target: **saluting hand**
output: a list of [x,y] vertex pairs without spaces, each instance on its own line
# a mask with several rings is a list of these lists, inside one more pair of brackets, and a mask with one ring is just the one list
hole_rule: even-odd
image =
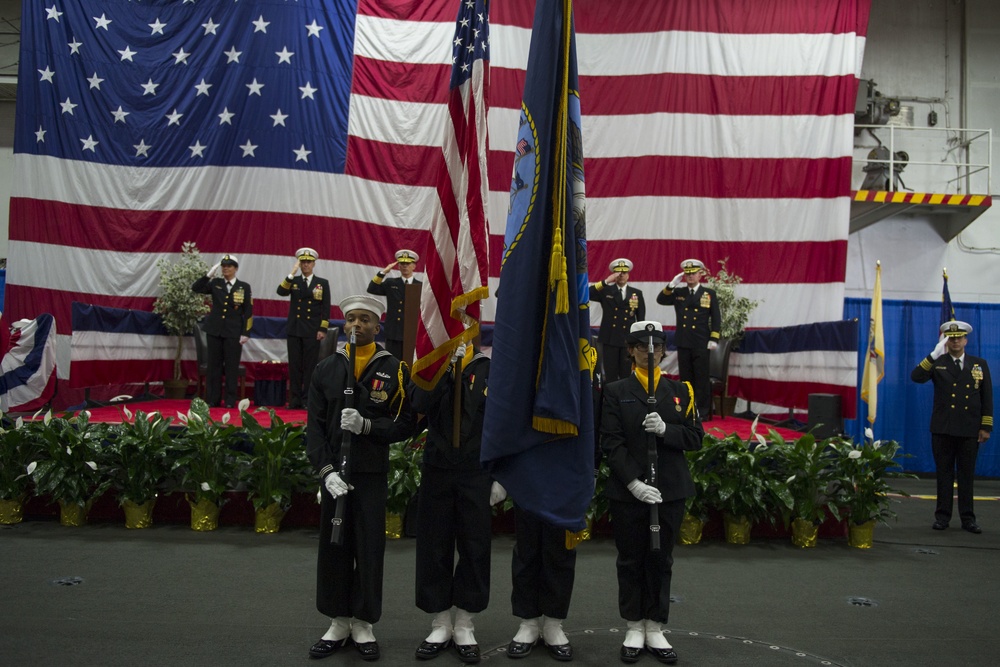
[[610,285],[614,283],[615,283],[617,278],[615,273],[613,273],[605,279],[604,282],[606,285]]
[[398,263],[398,261],[394,261],[385,267],[382,272],[384,275],[388,275],[388,274]]
[[215,276],[221,265],[221,263],[217,263],[210,268],[206,275],[206,276],[210,278]]
[[290,273],[290,275],[294,277],[298,271],[299,271],[301,262],[297,259]]
[[931,358],[935,360],[945,354],[947,343],[947,337],[942,335],[940,339],[934,350],[930,354]]
[[683,271],[674,276],[674,277],[668,284],[669,289],[675,289],[680,286],[683,280],[684,275]]

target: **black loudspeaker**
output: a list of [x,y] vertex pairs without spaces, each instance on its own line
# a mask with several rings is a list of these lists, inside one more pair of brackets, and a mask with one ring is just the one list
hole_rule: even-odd
[[841,404],[841,396],[836,394],[810,394],[808,398],[808,430],[813,433],[818,440],[825,439],[843,434],[843,424]]

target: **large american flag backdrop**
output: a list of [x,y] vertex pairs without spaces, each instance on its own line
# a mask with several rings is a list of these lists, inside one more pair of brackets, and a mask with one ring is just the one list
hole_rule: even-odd
[[[448,106],[457,0],[332,0],[208,2],[203,1],[48,0],[24,3],[6,304],[11,319],[53,313],[62,336],[70,335],[72,301],[149,311],[159,288],[155,260],[178,252],[183,241],[194,240],[209,259],[226,251],[241,256],[240,277],[255,286],[255,316],[285,317],[288,305],[273,292],[299,246],[310,245],[321,253],[316,273],[332,279],[335,299],[360,291],[400,246],[446,256],[429,231],[443,211],[439,169],[445,134],[452,126]],[[611,260],[624,255],[635,263],[631,281],[651,298],[678,270],[679,261],[694,256],[713,268],[721,258],[744,279],[743,294],[763,301],[750,320],[751,327],[773,327],[841,319],[849,214],[853,113],[870,0],[689,0],[684,2],[577,0],[575,7],[587,178],[589,262],[596,280]],[[490,293],[496,289],[534,4],[533,0],[494,0],[490,5],[489,174]],[[281,351],[278,345],[247,349],[244,360]],[[654,307],[649,316],[673,325],[672,310]],[[483,302],[483,320],[492,321],[493,301]]]

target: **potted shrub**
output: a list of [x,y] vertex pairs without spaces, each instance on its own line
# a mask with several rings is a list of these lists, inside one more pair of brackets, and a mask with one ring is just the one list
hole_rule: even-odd
[[[215,530],[218,525],[218,517],[224,494],[231,488],[236,472],[235,453],[232,448],[237,440],[237,428],[229,423],[229,412],[224,415],[221,424],[210,419],[208,403],[199,398],[194,398],[187,414],[179,413],[178,418],[186,427],[182,434],[175,438],[172,444],[172,469],[182,488],[194,495],[194,501],[186,494],[187,499],[192,509],[191,528],[200,531]],[[243,399],[238,406],[242,413],[249,404],[249,399]]]
[[837,500],[842,511],[849,518],[849,545],[858,548],[871,548],[873,540],[873,531],[876,523],[888,524],[888,519],[897,517],[891,506],[893,501],[889,494],[908,496],[906,492],[891,485],[891,480],[905,478],[916,478],[912,474],[904,473],[897,459],[910,456],[902,453],[898,442],[891,440],[871,442],[871,429],[866,429],[867,440],[859,445],[846,438],[832,438],[829,445],[835,450],[836,482],[838,489]]
[[294,493],[317,482],[304,448],[304,426],[291,424],[280,419],[271,407],[266,410],[270,417],[270,428],[266,429],[244,408],[241,412],[243,432],[253,446],[250,452],[237,452],[239,470],[238,478],[245,482],[249,497],[256,511],[255,530],[259,533],[273,533],[279,530],[281,520],[291,504]]
[[152,513],[155,500],[172,467],[168,455],[172,442],[169,432],[170,420],[157,413],[148,415],[142,411],[137,411],[134,416],[128,409],[123,407],[125,421],[111,428],[109,442],[105,449],[105,459],[112,488],[116,490],[119,502],[125,512],[126,528],[149,528],[152,524]]
[[195,243],[186,241],[182,246],[179,260],[173,264],[165,257],[156,262],[160,275],[160,294],[153,304],[153,312],[160,315],[167,331],[176,337],[176,346],[174,359],[173,378],[164,382],[165,395],[169,398],[183,398],[189,383],[182,375],[181,364],[184,336],[192,333],[195,325],[211,309],[206,295],[194,293],[191,289],[192,284],[207,272],[208,266],[201,258],[200,253]]
[[708,522],[715,490],[719,488],[721,483],[717,467],[711,464],[711,459],[719,454],[703,439],[703,447],[697,450],[690,450],[685,452],[696,494],[686,499],[685,514],[680,527],[679,536],[680,543],[685,545],[696,544],[701,541],[704,526]]
[[749,542],[752,523],[766,520],[773,522],[770,500],[771,486],[768,472],[758,463],[759,453],[735,433],[722,438],[706,434],[703,444],[704,455],[699,464],[713,475],[711,482],[707,484],[703,495],[705,505],[723,512],[726,541],[735,544],[745,544]]
[[735,347],[743,336],[750,315],[760,302],[744,296],[737,296],[736,289],[742,282],[742,278],[736,274],[729,271],[727,265],[728,257],[717,262],[722,266],[714,276],[708,275],[705,279],[705,284],[716,292],[721,314],[720,338],[732,340]]
[[86,522],[86,516],[93,501],[105,492],[110,484],[105,468],[101,465],[103,447],[109,428],[106,424],[93,424],[89,422],[90,412],[84,411],[70,417],[53,417],[50,410],[42,420],[43,426],[40,430],[41,450],[38,460],[29,464],[28,470],[34,481],[37,493],[47,495],[60,504],[60,523],[65,526],[80,526]]
[[386,502],[386,536],[391,539],[399,539],[402,535],[402,520],[411,502],[416,496],[420,487],[423,446],[426,440],[426,430],[406,440],[390,444],[389,449],[389,459],[388,490]]
[[0,412],[0,524],[15,524],[23,521],[23,504],[29,493],[31,478],[27,471],[28,465],[39,458],[40,442],[38,427],[35,422],[25,422],[21,416],[12,421]]

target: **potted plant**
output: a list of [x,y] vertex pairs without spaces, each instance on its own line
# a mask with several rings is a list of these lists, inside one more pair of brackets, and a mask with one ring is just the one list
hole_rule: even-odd
[[867,440],[859,445],[846,438],[832,438],[829,445],[835,450],[836,482],[838,489],[837,501],[849,520],[849,545],[858,548],[870,548],[873,541],[873,531],[876,523],[888,524],[888,519],[896,517],[890,494],[908,495],[904,490],[891,486],[891,480],[916,477],[903,471],[897,460],[910,455],[900,453],[901,448],[898,442],[891,440],[872,442],[870,429],[866,429]]
[[256,511],[255,530],[259,533],[273,533],[279,530],[281,520],[291,504],[294,493],[310,485],[315,486],[316,479],[304,448],[304,426],[287,423],[278,417],[272,408],[266,408],[270,418],[270,429],[263,428],[255,417],[241,408],[241,416],[243,432],[253,446],[250,452],[237,452],[239,470],[238,478],[245,482],[249,497]]
[[728,257],[717,262],[722,266],[714,276],[708,275],[705,280],[706,286],[715,290],[721,313],[720,338],[732,340],[734,347],[743,336],[751,313],[761,302],[744,296],[737,296],[736,289],[742,282],[742,278],[736,274],[729,271],[727,265]]
[[390,444],[389,449],[389,459],[388,490],[386,502],[386,536],[391,539],[399,539],[402,535],[402,520],[411,502],[416,496],[420,486],[423,454],[423,446],[426,440],[426,430],[406,440]]
[[708,522],[714,490],[720,487],[721,481],[717,467],[711,464],[711,459],[719,454],[710,445],[715,443],[715,439],[710,443],[703,442],[703,447],[697,450],[690,450],[685,452],[696,494],[686,499],[685,510],[679,533],[679,542],[684,545],[698,544],[701,540],[704,526]]
[[837,495],[836,472],[836,450],[829,446],[828,441],[818,442],[813,434],[808,433],[795,440],[787,441],[778,433],[771,428],[768,439],[761,435],[757,435],[765,467],[773,468],[771,491],[786,527],[792,525],[792,543],[800,547],[815,547],[820,524],[831,514],[839,521],[840,517]]
[[[210,419],[208,403],[199,398],[194,398],[187,414],[179,413],[178,418],[186,427],[182,434],[178,435],[172,443],[172,471],[179,480],[181,487],[194,495],[194,502],[186,495],[192,509],[191,528],[200,531],[215,530],[218,525],[218,517],[224,494],[231,488],[236,473],[235,454],[232,448],[237,439],[237,428],[229,423],[229,412],[224,415],[221,424]],[[249,404],[249,399],[243,399],[238,406],[242,413]]]
[[173,264],[165,257],[156,262],[160,275],[160,294],[153,304],[153,312],[160,315],[167,331],[176,337],[176,346],[174,358],[173,378],[164,383],[165,395],[169,398],[183,398],[189,383],[182,375],[181,364],[184,336],[193,332],[195,325],[211,308],[205,295],[196,293],[191,290],[192,284],[207,272],[208,266],[201,258],[200,253],[195,243],[186,241],[182,246],[179,260]]
[[38,460],[29,464],[27,468],[34,481],[37,493],[47,495],[60,504],[60,523],[65,526],[80,526],[86,522],[86,516],[93,501],[105,492],[110,484],[105,468],[98,463],[102,460],[103,447],[108,431],[108,425],[89,423],[90,412],[84,411],[70,417],[53,417],[50,410],[42,419],[43,427],[39,432],[41,437],[41,451]]
[[126,528],[149,528],[152,524],[152,511],[155,500],[172,467],[168,456],[172,442],[169,431],[171,420],[157,413],[148,415],[141,410],[133,414],[123,406],[125,421],[111,428],[109,442],[105,449],[105,457],[112,488],[117,491],[118,499],[125,512]]
[[15,524],[23,521],[23,502],[27,498],[30,486],[31,478],[27,471],[28,465],[39,458],[40,448],[40,440],[37,427],[35,422],[25,422],[21,416],[12,421],[0,412],[0,524]]
[[735,433],[722,438],[706,434],[703,444],[704,455],[699,463],[714,476],[704,491],[704,501],[707,506],[715,508],[723,513],[726,541],[735,544],[745,544],[749,542],[751,525],[759,521],[772,521],[769,472],[758,463],[759,452]]

